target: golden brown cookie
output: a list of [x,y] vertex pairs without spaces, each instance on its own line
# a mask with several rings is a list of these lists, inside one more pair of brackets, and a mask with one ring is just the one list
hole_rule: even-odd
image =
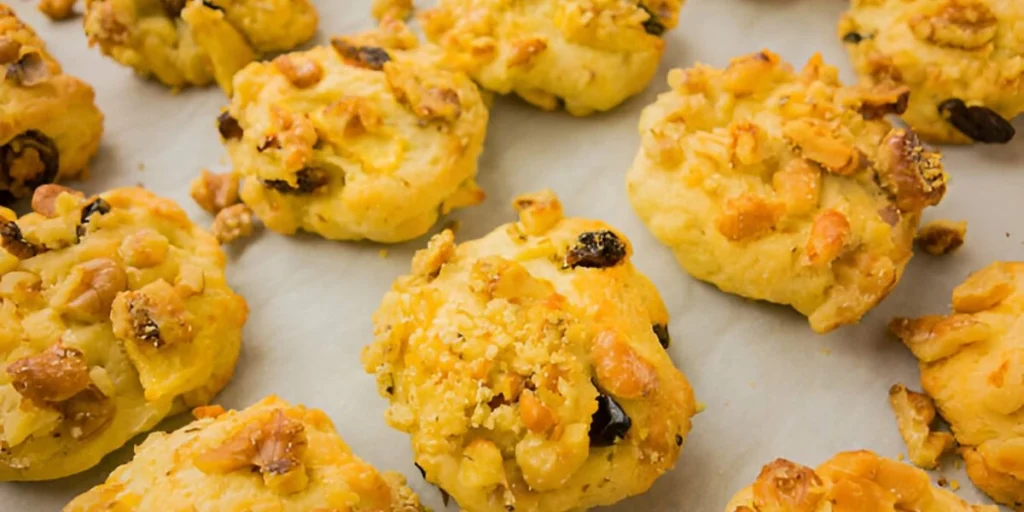
[[16,220],[8,211],[0,214],[0,365],[0,480],[41,480],[58,478],[88,469],[136,435],[149,430],[170,415],[208,402],[231,378],[240,347],[242,328],[248,312],[244,300],[229,289],[224,277],[225,258],[212,236],[195,226],[175,203],[139,188],[116,189],[90,198],[54,184],[37,188],[31,205],[35,211]]
[[753,485],[739,492],[726,507],[726,512],[992,512],[998,512],[998,507],[986,505],[969,505],[950,491],[933,486],[925,472],[906,464],[882,457],[868,451],[842,452],[814,470],[784,459],[778,459],[764,467]]
[[657,69],[666,44],[661,36],[676,25],[683,0],[441,0],[437,6],[423,15],[423,26],[428,38],[443,49],[445,62],[467,71],[483,88],[504,94],[515,93],[530,103],[547,110],[562,107],[574,116],[609,110],[646,88]]
[[997,262],[974,274],[954,290],[952,299],[953,313],[946,316],[927,316],[915,319],[895,319],[889,326],[920,361],[921,381],[924,392],[934,400],[940,414],[951,426],[967,466],[968,474],[974,483],[997,501],[1012,507],[1024,507],[1024,262]]
[[300,230],[339,240],[405,241],[425,234],[441,214],[482,201],[483,193],[476,184],[477,161],[486,134],[488,111],[476,86],[464,73],[441,69],[428,48],[420,48],[414,35],[400,21],[388,20],[379,30],[350,37],[335,38],[331,45],[283,55],[270,62],[251,64],[237,75],[231,105],[218,119],[219,129],[236,171],[242,175],[240,197],[270,229],[290,235]]
[[862,80],[869,84],[895,83],[908,86],[911,91],[908,107],[902,118],[925,140],[939,143],[1008,142],[1016,133],[1008,121],[1024,111],[1024,4],[1017,0],[853,0],[850,10],[840,21],[838,31]]
[[232,78],[236,72],[262,55],[291,50],[313,37],[317,27],[318,15],[310,0],[86,0],[84,27],[91,46],[98,46],[104,54],[133,69],[142,76],[151,76],[170,87],[201,86],[215,81],[229,94],[232,89]]
[[364,369],[376,374],[380,393],[391,402],[385,418],[395,428],[411,434],[415,460],[428,479],[452,495],[462,508],[479,512],[532,511],[559,512],[608,505],[647,490],[660,475],[674,466],[690,427],[695,408],[691,387],[664,350],[669,341],[667,312],[654,285],[632,266],[630,241],[602,221],[563,217],[560,202],[550,191],[519,197],[515,202],[521,221],[502,226],[483,238],[457,245],[451,231],[443,231],[413,258],[412,273],[397,280],[374,317],[376,341],[363,352]]
[[923,209],[940,201],[947,185],[939,154],[925,148],[912,132],[891,128],[882,115],[902,111],[906,104],[906,88],[848,88],[839,83],[837,70],[815,55],[800,73],[768,50],[734,59],[725,70],[702,65],[669,73],[670,90],[645,110],[640,121],[641,147],[627,178],[628,194],[638,215],[660,241],[671,248],[682,266],[695,277],[736,295],[788,305],[808,317],[813,330],[821,333],[858,320],[896,285],[912,253],[914,235]]
[[119,467],[105,482],[73,500],[63,512],[215,510],[225,512],[274,511],[279,512],[427,512],[400,473],[380,472],[354,455],[337,433],[331,420],[320,410],[291,405],[273,395],[242,411],[225,411],[216,405],[195,410],[198,420],[171,433],[154,432],[136,449],[134,460]]
[[47,51],[45,44],[30,27],[21,22],[10,7],[0,3],[0,67],[3,77],[0,87],[0,206],[17,199],[30,196],[35,188],[46,183],[85,176],[88,162],[97,150],[103,129],[103,116],[95,105],[93,88],[76,78],[63,74],[60,66]]

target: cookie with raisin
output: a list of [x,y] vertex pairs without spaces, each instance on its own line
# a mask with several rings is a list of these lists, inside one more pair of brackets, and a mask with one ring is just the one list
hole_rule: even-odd
[[1024,4],[1011,0],[854,0],[839,24],[838,32],[862,81],[868,84],[899,84],[909,87],[911,94],[903,119],[926,141],[937,143],[1006,143],[1014,137],[1015,131],[1009,121],[1024,110]]
[[60,65],[47,50],[45,44],[31,27],[20,21],[12,9],[0,3],[0,71],[3,75],[0,85],[0,192],[0,205],[9,204],[17,199],[31,196],[35,187],[57,181],[77,178],[85,174],[87,165],[97,150],[103,129],[103,115],[96,106],[94,90],[81,80],[63,73]]
[[208,402],[232,377],[248,308],[244,300],[230,289],[224,277],[225,257],[214,238],[191,222],[182,209],[173,202],[138,188],[115,189],[91,198],[54,184],[37,188],[32,201],[33,212],[16,219],[9,211],[0,212],[0,441],[0,480],[51,480],[84,471],[140,433],[148,431],[168,416]]
[[783,459],[778,459],[764,466],[752,486],[740,491],[727,505],[725,512],[824,512],[847,511],[898,512],[907,511],[951,512],[998,512],[998,507],[990,505],[970,505],[950,491],[932,485],[928,474],[912,466],[865,451],[841,452],[815,469]]
[[656,72],[666,46],[665,33],[676,26],[684,0],[521,0],[512,2],[499,0],[441,0],[436,7],[423,14],[423,26],[428,38],[443,49],[445,62],[468,72],[483,88],[503,94],[515,94],[532,104],[546,110],[561,108],[578,116],[609,110],[646,88]]
[[377,377],[379,393],[391,402],[385,418],[392,427],[410,434],[415,460],[427,479],[451,495],[463,509],[484,512],[516,510],[573,511],[611,504],[648,490],[657,478],[674,466],[691,426],[696,407],[691,387],[668,355],[668,313],[653,283],[631,264],[632,247],[623,234],[601,221],[563,217],[561,204],[551,191],[516,198],[520,221],[502,226],[482,238],[456,245],[451,230],[437,235],[413,258],[412,273],[397,280],[374,316],[375,341],[363,351],[364,368]]
[[263,55],[291,50],[314,37],[319,17],[310,0],[86,0],[84,27],[91,46],[98,46],[103,54],[136,71],[139,75],[153,78],[172,88],[207,85],[214,82],[230,94],[234,73]]
[[104,483],[79,496],[64,508],[64,512],[91,512],[103,510],[213,510],[231,511],[272,510],[282,512],[337,511],[427,512],[401,474],[380,471],[356,457],[338,434],[331,420],[320,410],[292,405],[277,397],[271,396],[241,411],[226,411],[217,405],[195,409],[197,420],[171,433],[153,433],[135,451],[134,460],[117,468]]
[[334,240],[368,240],[390,243],[408,240],[425,234],[438,218],[456,208],[477,204],[484,196],[476,182],[477,162],[487,130],[488,110],[479,90],[466,74],[441,68],[431,49],[422,47],[403,22],[389,19],[377,30],[353,36],[333,38],[331,45],[282,55],[272,61],[252,64],[237,74],[231,104],[218,119],[219,131],[240,179],[240,198],[268,228],[288,235],[304,230]]
[[947,179],[938,153],[926,148],[912,132],[891,127],[882,116],[903,111],[907,100],[906,87],[846,87],[837,79],[838,72],[816,55],[799,73],[769,50],[735,59],[723,70],[704,65],[669,72],[670,89],[644,110],[640,121],[641,146],[628,174],[627,187],[632,206],[654,235],[673,251],[678,261],[690,274],[729,293],[790,306],[809,318],[811,328],[820,333],[857,321],[895,287],[912,253],[914,235],[924,208],[939,203],[945,192]]
[[930,410],[915,429],[900,428],[904,436],[913,449],[915,431],[919,437],[942,435],[928,431],[936,410],[951,426],[970,478],[978,487],[997,501],[1015,509],[1024,506],[1024,262],[996,262],[973,274],[952,291],[952,314],[926,316],[914,319],[899,318],[892,321],[890,328],[918,359],[924,396],[917,395],[918,409]]

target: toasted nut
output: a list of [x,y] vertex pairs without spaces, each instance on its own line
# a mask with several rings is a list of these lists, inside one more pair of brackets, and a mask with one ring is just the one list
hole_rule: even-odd
[[764,130],[754,123],[743,121],[729,125],[730,147],[731,158],[734,163],[744,166],[754,165],[762,162],[767,158],[770,148],[767,147],[768,136]]
[[168,344],[189,343],[195,334],[189,321],[190,316],[182,299],[171,285],[161,279],[150,283],[138,290],[119,294],[113,303],[111,317],[114,333],[119,339],[158,348]]
[[840,256],[851,236],[851,226],[845,215],[834,209],[830,209],[820,212],[814,219],[806,246],[806,251],[808,259],[812,265],[828,265]]
[[432,237],[428,243],[428,247],[416,252],[413,258],[412,265],[412,273],[418,276],[434,278],[439,274],[443,265],[455,256],[455,248],[454,235],[451,230],[446,230]]
[[936,220],[921,227],[915,237],[915,242],[928,253],[936,256],[947,255],[957,250],[964,244],[967,227],[967,221],[954,222],[945,220]]
[[19,58],[21,46],[19,42],[7,36],[0,36],[0,65],[5,65],[15,61]]
[[893,198],[896,205],[903,213],[914,213],[922,211],[925,207],[937,204],[945,194],[947,177],[942,167],[940,154],[924,148],[919,138],[912,132],[904,130],[892,130],[882,142],[877,163],[877,177],[882,186]]
[[955,314],[947,317],[937,316],[927,316],[916,319],[895,318],[890,322],[889,328],[912,352],[921,362],[933,362],[951,356],[967,345],[986,340],[993,334],[988,324],[978,321],[966,314]]
[[939,46],[968,50],[976,50],[988,44],[996,36],[998,20],[993,12],[985,3],[974,0],[954,0],[936,4],[931,12],[911,17],[908,21],[908,25],[915,36],[923,41]]
[[39,0],[38,9],[54,21],[64,20],[70,18],[74,13],[73,9],[77,0]]
[[83,440],[101,431],[111,423],[116,413],[116,405],[113,400],[106,396],[95,386],[90,386],[69,399],[56,405],[64,418],[64,425],[73,439]]
[[150,268],[160,265],[166,260],[170,247],[170,241],[156,230],[148,228],[143,228],[125,237],[119,248],[119,254],[129,266],[137,268]]
[[44,251],[45,249],[30,242],[25,239],[18,224],[0,217],[0,246],[13,256],[19,259],[29,259]]
[[46,61],[39,52],[24,53],[18,61],[7,65],[6,74],[6,79],[12,82],[16,85],[30,87],[40,84],[50,78],[51,73]]
[[605,390],[615,396],[628,399],[646,396],[657,388],[658,380],[656,368],[638,354],[614,332],[604,331],[596,336],[590,349],[598,384]]
[[7,372],[11,379],[11,383],[15,390],[26,398],[40,405],[50,402],[61,402],[69,399],[87,388],[90,382],[88,367],[82,352],[58,343],[41,353],[14,361],[7,368]]
[[905,386],[898,384],[891,387],[889,391],[889,402],[896,416],[900,433],[907,446],[911,461],[917,466],[927,469],[934,469],[938,464],[938,459],[953,447],[954,441],[952,434],[944,432],[933,432],[930,427],[935,418],[936,414],[934,403],[928,396],[907,390]]
[[386,63],[390,62],[391,58],[387,51],[382,48],[371,46],[362,46],[351,43],[344,38],[336,38],[331,39],[331,46],[340,54],[347,64],[377,71],[383,70]]
[[253,211],[247,206],[243,204],[236,204],[220,211],[215,218],[212,230],[214,237],[222,244],[230,243],[238,239],[251,236],[253,232]]
[[63,313],[76,320],[84,322],[97,322],[109,317],[111,306],[118,293],[127,288],[127,275],[117,262],[108,258],[96,258],[75,266],[65,279],[65,283],[59,288],[51,302],[63,309]]
[[205,473],[223,474],[250,467],[257,469],[263,476],[265,484],[281,494],[288,494],[300,491],[308,485],[308,477],[301,460],[307,445],[303,423],[288,417],[282,410],[276,410],[261,423],[252,423],[239,430],[218,447],[209,450],[197,457],[195,461],[196,467]]
[[823,497],[822,481],[814,471],[807,467],[796,464],[784,459],[778,459],[763,467],[752,488],[755,503],[766,510],[805,511],[811,511],[816,510]]
[[33,211],[42,215],[48,218],[53,218],[57,216],[56,201],[57,197],[65,193],[71,194],[77,197],[84,198],[84,194],[70,188],[54,184],[43,184],[34,191],[31,201],[31,207]]
[[952,303],[954,311],[962,313],[975,313],[989,309],[998,305],[1015,291],[1016,287],[1013,273],[1007,270],[1004,263],[996,263],[971,275],[961,284],[953,290]]
[[769,202],[759,196],[751,194],[744,194],[735,198],[727,199],[723,207],[721,215],[716,219],[716,226],[720,233],[732,241],[739,241],[763,236],[773,229],[785,211],[785,206],[776,202]]
[[200,176],[192,181],[190,189],[190,195],[200,207],[209,212],[215,214],[228,207],[236,204],[240,201],[238,192],[239,184],[239,174],[233,172],[216,174],[203,169]]
[[427,73],[419,65],[406,62],[398,63],[391,62],[383,67],[390,89],[400,103],[404,104],[419,118],[428,121],[438,121],[453,122],[462,116],[462,103],[456,86],[448,74]]
[[530,430],[539,433],[545,432],[555,426],[557,420],[554,412],[543,404],[535,394],[531,391],[527,390],[522,393],[519,400],[519,408],[520,416],[525,426]]
[[860,168],[860,153],[852,144],[835,135],[827,123],[814,119],[801,118],[787,122],[783,127],[783,134],[797,148],[804,157],[819,164],[828,171],[840,175],[851,175]]
[[317,62],[311,59],[304,59],[299,62],[298,57],[285,54],[278,57],[273,60],[274,65],[289,81],[293,85],[298,88],[303,89],[314,86],[322,80],[323,76],[323,69]]
[[556,225],[563,217],[563,210],[561,202],[551,190],[546,189],[536,193],[521,195],[515,198],[513,202],[514,210],[519,213],[520,222],[526,234],[533,236],[542,235]]
[[548,45],[545,39],[537,37],[525,38],[512,43],[512,52],[507,62],[508,68],[517,67],[528,67],[534,60],[539,55],[547,49]]

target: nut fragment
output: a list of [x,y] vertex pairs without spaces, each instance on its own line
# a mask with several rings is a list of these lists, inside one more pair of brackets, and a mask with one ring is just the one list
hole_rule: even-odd
[[996,35],[998,28],[998,18],[985,3],[975,0],[948,0],[935,6],[932,11],[910,18],[907,23],[912,33],[919,39],[938,46],[967,50],[976,50],[990,43]]
[[90,386],[67,400],[56,405],[57,409],[61,412],[64,420],[64,425],[73,439],[80,440],[86,439],[108,426],[114,418],[116,411],[116,403],[94,386]]
[[716,226],[719,232],[728,239],[734,242],[761,237],[773,229],[785,211],[785,206],[776,202],[769,202],[759,196],[751,194],[743,194],[738,197],[727,199],[722,209],[722,213],[716,220]]
[[200,207],[209,212],[215,214],[228,207],[237,204],[239,200],[238,188],[239,184],[239,175],[233,172],[223,173],[213,173],[203,168],[200,176],[193,180],[190,187],[190,195]]
[[516,197],[513,201],[513,207],[519,215],[520,223],[526,234],[533,236],[539,236],[544,234],[558,223],[563,217],[563,208],[561,202],[551,190],[544,190],[534,194],[527,194]]
[[819,164],[827,170],[833,173],[844,176],[852,174],[858,170],[860,165],[860,154],[854,146],[849,142],[832,133],[832,129],[826,122],[815,119],[801,118],[784,123],[783,134],[800,152],[804,157]]
[[930,254],[937,256],[950,254],[958,249],[964,244],[967,227],[967,221],[956,222],[945,220],[939,220],[928,223],[920,228],[915,237],[915,242],[924,250]]
[[951,123],[955,128],[974,141],[984,143],[1007,143],[1014,138],[1016,131],[1010,122],[994,111],[984,106],[967,106],[963,100],[954,98],[945,101],[939,105],[938,109],[942,117]]
[[900,433],[907,446],[911,461],[917,466],[927,469],[934,469],[938,464],[938,458],[953,447],[954,441],[952,434],[944,432],[935,432],[931,430],[931,425],[937,415],[933,401],[928,396],[910,391],[904,385],[898,384],[891,387],[889,391],[889,402],[896,416]]
[[111,316],[114,333],[120,339],[143,345],[149,345],[158,349],[166,345],[191,342],[194,334],[189,319],[189,314],[182,299],[171,285],[161,279],[150,283],[136,291],[129,291],[118,295],[113,304]]
[[792,511],[806,511],[817,510],[817,506],[823,497],[821,489],[822,481],[812,469],[783,459],[778,459],[763,467],[752,488],[754,503],[765,510]]
[[28,259],[44,251],[45,249],[29,242],[24,238],[20,228],[16,222],[0,218],[0,246],[13,256],[20,259]]
[[7,372],[11,379],[11,383],[15,390],[26,398],[40,405],[51,402],[59,402],[67,400],[85,389],[90,383],[88,367],[82,352],[58,343],[43,352],[14,361],[7,368]]
[[627,257],[627,246],[615,233],[609,230],[591,232],[584,232],[579,235],[575,244],[570,247],[565,257],[565,266],[569,268],[583,267],[588,268],[607,268],[616,266]]
[[278,57],[273,60],[274,65],[285,77],[291,84],[298,88],[303,89],[311,87],[320,82],[323,77],[323,69],[315,60],[309,59],[303,59],[297,62],[297,57],[285,54]]
[[253,212],[249,207],[244,204],[236,204],[220,211],[215,218],[212,229],[212,233],[219,243],[224,244],[230,243],[238,239],[251,236],[253,232]]
[[940,154],[925,148],[916,134],[907,130],[894,129],[882,141],[876,166],[879,183],[893,198],[896,205],[902,212],[920,212],[926,207],[936,205],[945,194],[947,177],[942,167]]
[[336,37],[331,39],[331,45],[342,57],[348,64],[377,71],[383,70],[386,63],[391,61],[391,58],[387,51],[380,47],[355,45],[349,42],[345,39]]
[[410,16],[414,8],[412,0],[373,0],[371,10],[372,14],[377,20],[394,19],[405,19]]
[[835,209],[829,209],[819,213],[814,219],[806,246],[806,252],[809,262],[813,265],[828,265],[841,255],[852,234],[852,229],[847,217]]
[[55,301],[62,306],[65,314],[78,321],[89,322],[101,321],[109,317],[111,306],[118,293],[127,288],[127,275],[117,262],[108,258],[96,258],[75,266],[67,278],[67,287],[59,290],[55,295]]
[[432,237],[428,243],[427,248],[417,251],[413,257],[412,266],[412,273],[418,276],[433,278],[439,274],[444,264],[451,260],[455,255],[456,250],[454,240],[454,233],[447,229]]
[[601,387],[615,396],[628,399],[634,399],[646,396],[655,390],[658,384],[657,372],[653,365],[644,359],[615,333],[606,331],[598,334],[593,341],[590,354],[593,362],[597,382]]
[[30,87],[37,85],[45,81],[51,76],[49,68],[45,60],[40,53],[37,52],[25,53],[18,61],[7,65],[6,74],[6,79],[16,85]]
[[38,9],[54,21],[64,20],[70,18],[74,13],[73,8],[77,0],[39,0]]
[[33,211],[42,215],[48,218],[55,218],[58,214],[56,207],[56,200],[59,195],[66,193],[71,194],[77,197],[84,197],[84,194],[70,188],[54,184],[44,184],[36,189],[33,194],[31,201],[31,207]]
[[455,84],[449,75],[429,72],[417,64],[404,62],[391,64],[383,67],[389,87],[397,100],[408,107],[418,117],[427,121],[438,121],[455,122],[462,114],[462,103]]
[[226,109],[217,117],[217,124],[220,135],[225,141],[234,140],[242,139],[244,132],[238,120],[231,115]]
[[0,65],[5,65],[17,60],[20,54],[21,44],[17,41],[7,36],[0,36]]
[[219,447],[213,448],[198,456],[195,461],[196,467],[205,473],[224,474],[249,467],[259,471],[263,476],[265,483],[274,490],[283,494],[298,492],[307,486],[308,478],[301,460],[307,444],[303,423],[288,417],[282,410],[278,409],[260,423],[250,423],[230,437]]
[[864,118],[869,120],[878,119],[890,114],[901,115],[906,111],[909,105],[910,93],[909,87],[886,82],[877,86],[860,90],[860,100],[859,111]]

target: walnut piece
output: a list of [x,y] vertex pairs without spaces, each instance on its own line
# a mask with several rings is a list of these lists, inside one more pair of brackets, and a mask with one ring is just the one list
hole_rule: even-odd
[[998,27],[998,20],[988,5],[977,0],[949,0],[928,9],[929,12],[914,16],[908,20],[908,25],[915,36],[923,41],[939,46],[967,50],[977,50],[987,45],[995,38]]
[[61,402],[69,399],[87,388],[90,382],[88,366],[81,351],[58,343],[43,352],[14,361],[6,368],[14,389],[23,396],[39,405],[54,402]]
[[397,100],[411,109],[416,116],[423,120],[453,122],[462,115],[462,106],[460,97],[454,82],[449,74],[407,62],[398,63],[392,62],[383,67],[389,85]]
[[289,82],[296,87],[302,89],[312,87],[321,81],[323,77],[323,69],[315,60],[309,59],[302,59],[288,54],[277,57],[272,61],[277,70],[282,73]]
[[721,234],[731,241],[739,241],[759,237],[766,234],[773,229],[785,211],[785,206],[777,202],[768,202],[763,198],[753,194],[745,193],[737,197],[726,200],[721,214],[716,221],[716,227]]
[[148,284],[139,290],[122,293],[117,296],[112,307],[111,318],[114,333],[119,339],[136,343],[140,345],[149,345],[158,349],[169,344],[189,343],[194,334],[184,302],[173,287],[165,281],[161,279]]
[[84,198],[84,194],[73,189],[59,185],[53,184],[44,184],[35,189],[31,201],[31,207],[33,211],[42,215],[48,218],[53,218],[59,215],[56,206],[56,200],[61,194],[68,193],[80,198]]
[[896,416],[900,433],[906,444],[911,461],[920,468],[931,469],[937,467],[940,457],[952,448],[954,443],[954,438],[952,434],[945,432],[935,432],[931,430],[931,425],[935,418],[936,414],[934,402],[926,395],[910,391],[903,385],[898,384],[891,387],[889,391],[889,402]]
[[526,234],[533,236],[542,235],[555,226],[563,217],[563,208],[557,196],[549,188],[536,193],[520,195],[513,200],[513,207],[519,215],[520,223]]
[[754,503],[766,510],[793,511],[809,511],[816,510],[823,497],[822,479],[811,469],[783,459],[778,459],[764,467],[752,486]]
[[455,256],[455,246],[454,235],[452,231],[447,229],[442,232],[432,237],[428,243],[427,248],[417,251],[413,257],[412,266],[412,273],[418,276],[434,278],[439,274],[444,264]]
[[63,308],[63,312],[74,320],[85,322],[96,322],[104,320],[109,317],[111,306],[118,293],[127,288],[127,275],[117,262],[108,258],[96,258],[75,266],[66,279],[66,284],[54,295],[54,301]]
[[253,232],[253,211],[247,206],[243,204],[237,204],[220,211],[215,218],[212,230],[213,234],[220,244],[226,244],[230,243],[238,239],[251,236]]
[[947,255],[957,250],[964,244],[967,228],[967,221],[956,222],[945,220],[936,220],[928,223],[920,228],[915,237],[915,241],[919,247],[928,253],[937,256]]
[[280,494],[288,494],[300,491],[308,485],[308,477],[301,460],[307,445],[307,441],[302,423],[287,416],[280,410],[276,410],[260,423],[250,423],[223,442],[219,447],[213,448],[198,456],[195,461],[196,467],[205,473],[224,474],[247,468],[255,468],[262,474],[266,485]]
[[841,255],[852,234],[852,229],[847,217],[835,209],[830,209],[821,212],[815,217],[811,228],[806,248],[807,257],[812,265],[828,265]]
[[57,21],[68,19],[74,15],[73,7],[78,0],[39,0],[38,9],[52,20]]
[[881,185],[892,197],[897,207],[903,212],[915,213],[922,211],[925,207],[937,205],[944,195],[946,190],[947,176],[942,167],[940,154],[925,148],[918,137],[913,132],[897,129],[890,132],[882,141],[877,165],[877,177]]
[[208,212],[215,214],[226,208],[239,203],[239,175],[233,172],[217,174],[203,169],[200,176],[193,180],[190,187],[190,195],[199,206]]

